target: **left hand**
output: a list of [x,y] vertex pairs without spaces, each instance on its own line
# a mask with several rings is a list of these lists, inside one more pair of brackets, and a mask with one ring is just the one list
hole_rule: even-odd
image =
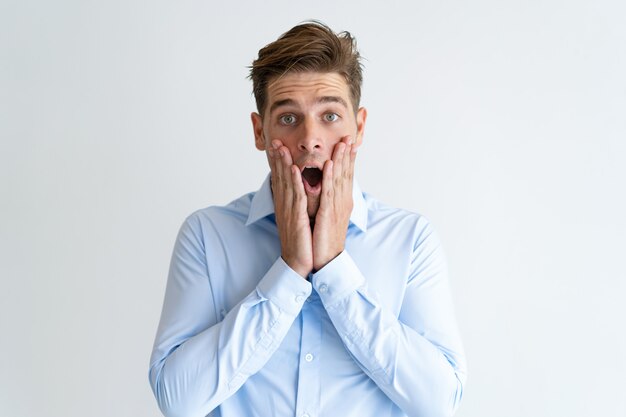
[[313,231],[313,267],[316,272],[321,269],[344,250],[349,221],[353,206],[352,189],[354,170],[354,164],[356,157],[356,145],[352,145],[352,138],[348,136],[335,145],[331,160],[326,161],[323,168],[322,188],[319,208],[315,220]]

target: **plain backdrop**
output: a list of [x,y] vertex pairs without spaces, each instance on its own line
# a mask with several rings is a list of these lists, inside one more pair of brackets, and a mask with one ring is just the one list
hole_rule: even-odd
[[0,0],[0,417],[101,417],[160,416],[147,381],[148,361],[160,313],[170,256],[177,230],[188,213],[205,206],[226,203],[258,187],[268,170],[263,155],[254,148],[249,113],[255,110],[247,69],[260,48],[299,22],[313,17],[356,36],[366,65],[362,104],[370,110],[365,139],[359,155],[357,177],[362,188],[387,203],[422,213],[432,221],[442,237],[449,262],[451,283],[470,372],[458,417],[626,416],[626,306],[626,272],[626,7],[624,1],[418,1],[414,2],[180,1],[86,1]]

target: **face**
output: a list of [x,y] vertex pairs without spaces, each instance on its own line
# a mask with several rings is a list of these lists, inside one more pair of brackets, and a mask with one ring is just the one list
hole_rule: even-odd
[[350,98],[349,87],[342,75],[335,73],[324,73],[307,72],[287,74],[268,84],[266,106],[263,117],[256,113],[251,114],[257,149],[264,151],[270,149],[272,140],[279,140],[290,150],[294,163],[301,169],[307,198],[307,209],[310,218],[314,218],[319,207],[321,191],[321,184],[310,185],[307,180],[314,184],[319,180],[324,163],[332,157],[334,146],[344,138],[349,137],[356,146],[361,145],[367,111],[362,107],[355,113]]

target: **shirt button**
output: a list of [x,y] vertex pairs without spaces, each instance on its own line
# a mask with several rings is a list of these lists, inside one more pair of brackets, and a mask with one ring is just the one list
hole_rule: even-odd
[[319,287],[319,292],[322,293],[326,293],[328,290],[328,286],[325,284],[321,284]]
[[295,297],[295,301],[299,303],[300,302],[302,302],[304,297],[302,295],[298,295]]
[[307,362],[311,362],[313,359],[314,358],[312,354],[309,353],[305,355],[305,359]]

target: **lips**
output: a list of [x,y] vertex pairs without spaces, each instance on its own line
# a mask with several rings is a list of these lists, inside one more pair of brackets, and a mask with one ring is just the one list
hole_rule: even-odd
[[322,172],[319,168],[311,167],[305,167],[302,172],[302,177],[311,187],[315,188],[322,180]]

